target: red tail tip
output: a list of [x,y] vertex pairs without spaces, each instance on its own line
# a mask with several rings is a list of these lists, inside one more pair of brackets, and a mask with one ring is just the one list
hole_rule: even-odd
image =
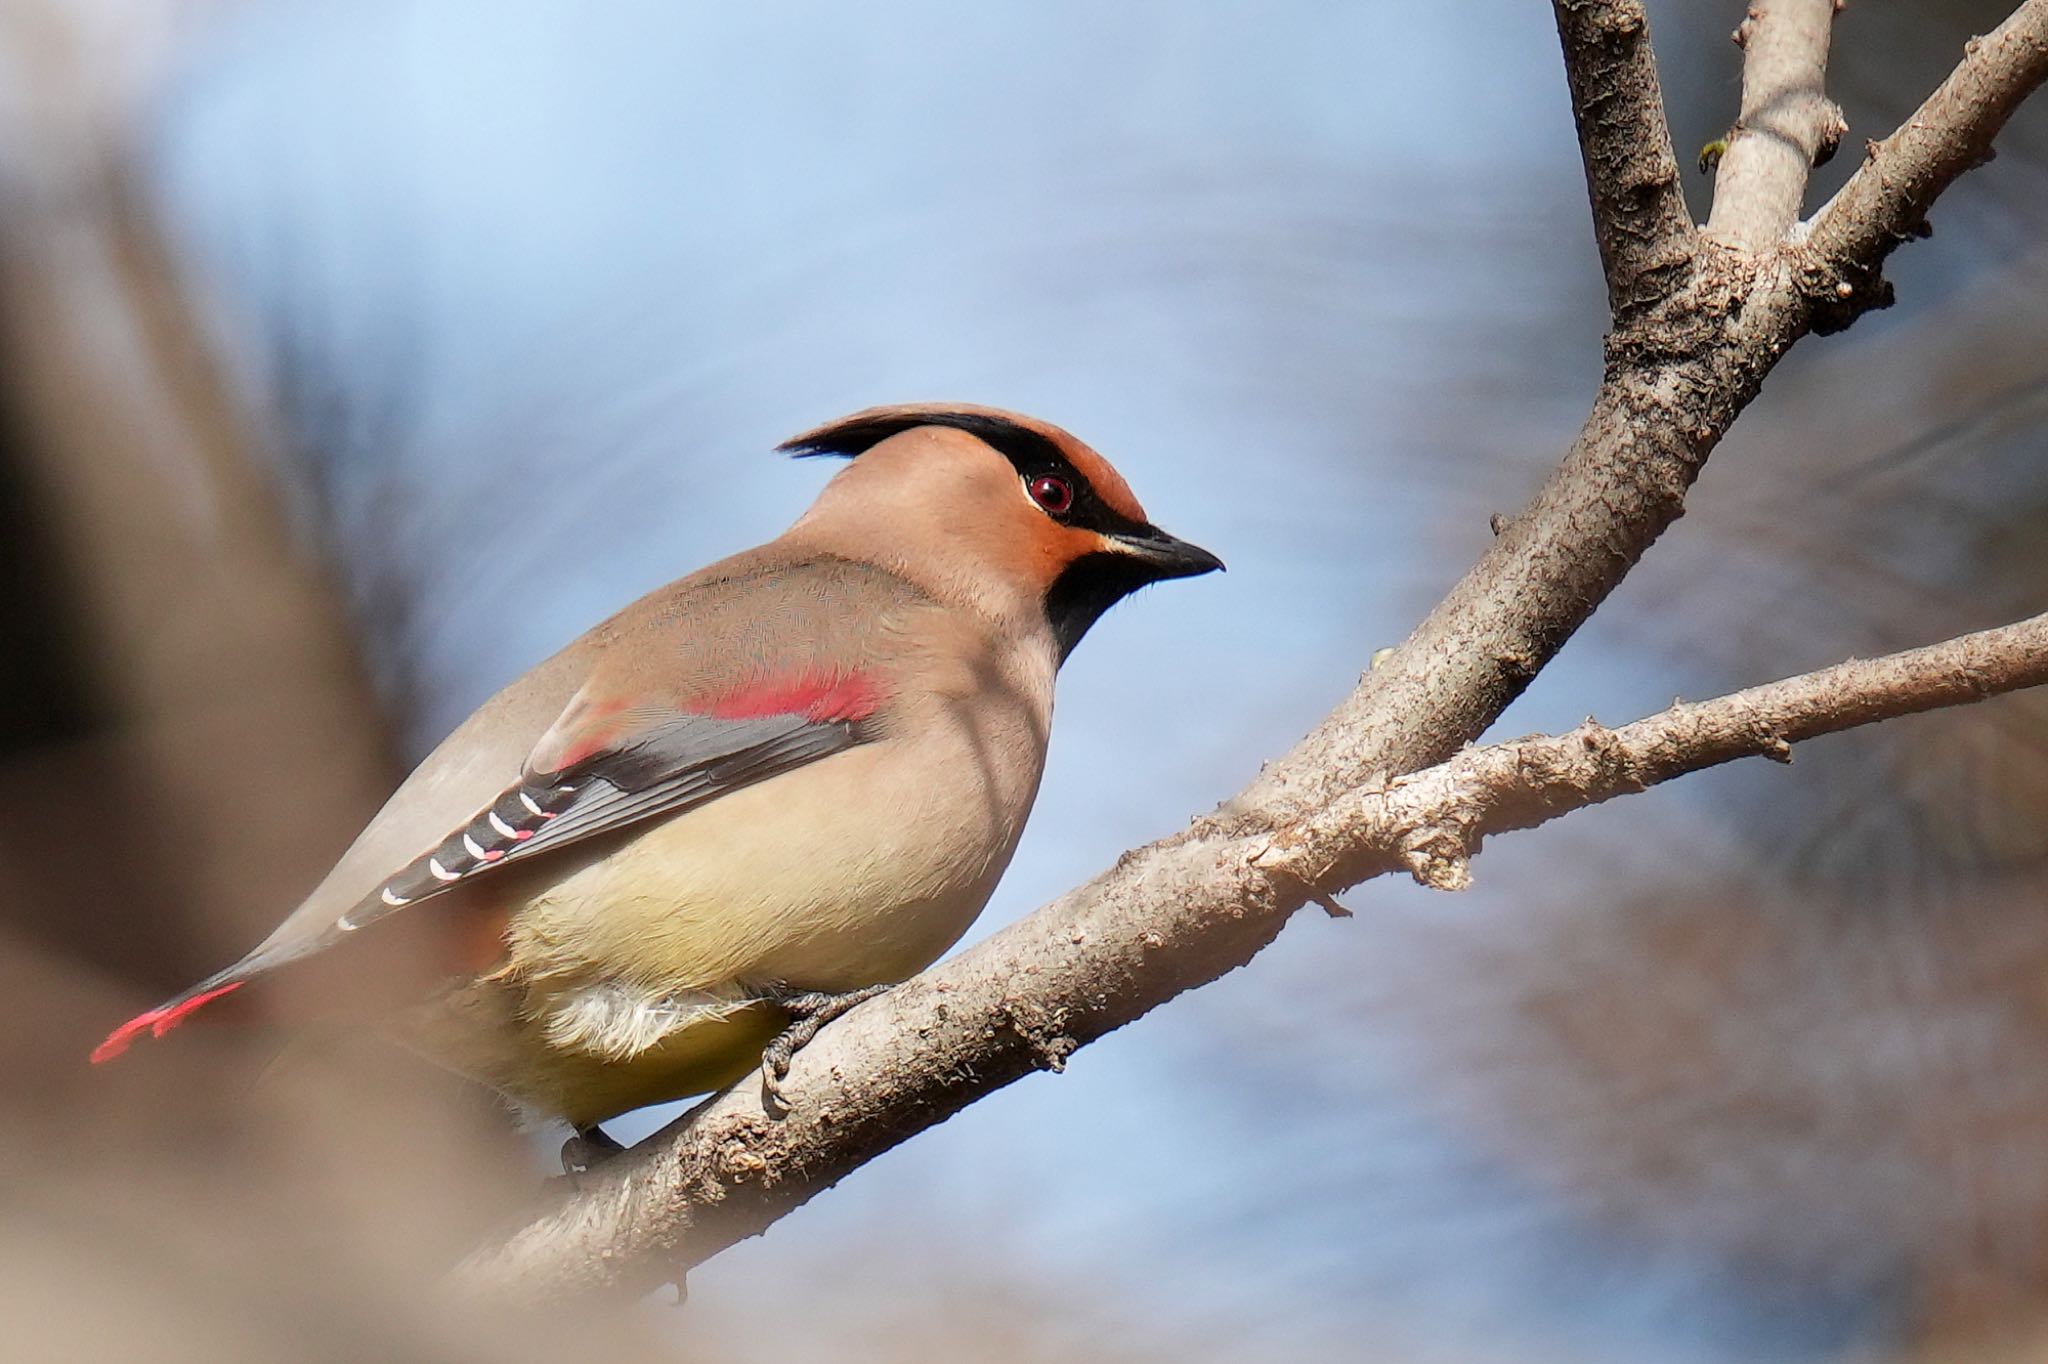
[[239,988],[244,981],[231,981],[226,984],[182,1000],[147,1011],[122,1024],[90,1053],[91,1064],[100,1064],[122,1055],[144,1030],[159,1038],[204,1005]]
[[127,1050],[134,1037],[149,1026],[151,1019],[149,1013],[128,1021],[115,1030],[90,1053],[89,1061],[96,1065],[114,1059]]

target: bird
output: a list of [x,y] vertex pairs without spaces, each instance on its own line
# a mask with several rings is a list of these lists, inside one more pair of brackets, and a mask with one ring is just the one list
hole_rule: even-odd
[[1222,569],[1217,556],[1155,527],[1117,470],[1066,430],[1014,412],[968,404],[920,403],[869,408],[794,436],[780,450],[847,461],[783,535],[649,592],[496,693],[422,760],[303,903],[242,959],[116,1028],[90,1057],[108,1062],[144,1032],[159,1037],[219,998],[319,974],[333,996],[365,1009],[380,1034],[609,1150],[600,1123],[636,1108],[724,1088],[759,1066],[774,1098],[795,1050],[833,1016],[929,966],[962,936],[990,899],[1017,846],[1044,772],[1057,669],[1108,608],[1146,584]]

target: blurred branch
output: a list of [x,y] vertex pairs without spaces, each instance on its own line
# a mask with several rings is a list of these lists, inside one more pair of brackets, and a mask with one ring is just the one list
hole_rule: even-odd
[[[352,626],[331,583],[301,550],[278,505],[260,425],[238,400],[201,301],[156,216],[132,139],[134,111],[156,96],[185,31],[166,5],[25,0],[0,6],[0,58],[10,96],[0,104],[0,449],[50,555],[39,568],[65,589],[65,607],[52,628],[76,646],[81,671],[104,700],[101,723],[64,747],[22,755],[0,786],[0,862],[23,868],[0,916],[25,938],[129,975],[153,996],[217,951],[208,943],[241,941],[335,852],[330,841],[358,824],[390,779],[382,719],[355,663]],[[236,781],[221,780],[222,754],[241,755]],[[8,647],[38,653],[52,642],[22,638]]]
[[1714,203],[1705,233],[1716,241],[1752,254],[1783,244],[1797,220],[1807,187],[1809,169],[1829,160],[1847,127],[1838,106],[1826,97],[1824,84],[1831,31],[1838,0],[1754,0],[1733,37],[1745,51],[1741,107],[1718,167]]
[[[1836,228],[1837,250],[1781,248],[1754,257],[1702,242],[1683,220],[1641,7],[1632,0],[1554,0],[1615,315],[1604,379],[1579,438],[1525,511],[1501,522],[1496,542],[1418,627],[1307,737],[1212,817],[1122,857],[1113,869],[827,1028],[799,1057],[784,1087],[791,1109],[770,1116],[755,1085],[728,1090],[578,1183],[562,1203],[469,1260],[457,1275],[462,1288],[531,1300],[598,1288],[647,1288],[766,1226],[869,1159],[1036,1068],[1059,1069],[1073,1049],[1248,961],[1317,890],[1287,869],[1260,865],[1286,832],[1328,827],[1343,849],[1365,848],[1367,801],[1390,799],[1390,778],[1446,761],[1485,730],[1677,517],[1704,460],[1786,350],[1808,332],[1843,325],[1860,309],[1852,279],[1874,277],[1891,240]],[[1968,699],[1986,692],[1985,636],[1917,656],[1815,675],[1835,710],[1797,711],[1797,683],[1730,698],[1724,727],[1689,707],[1625,731],[1667,763],[1723,761],[1824,729],[1881,718],[1857,689],[1899,685],[1898,712]],[[1976,102],[1944,104],[1954,144],[1982,146],[2040,76],[2040,51],[1987,58],[1988,41],[1965,65]],[[1969,163],[1920,176],[1916,212]],[[1892,197],[1839,221],[1899,221]],[[1351,864],[1332,854],[1322,862],[1341,880]],[[1675,725],[1671,748],[1658,748],[1657,724]],[[1584,746],[1587,731],[1544,743]],[[1754,714],[1773,720],[1759,732],[1742,729]],[[2048,0],[2029,0],[2020,16],[2038,15]],[[2018,664],[2000,684],[2025,685]],[[1606,778],[1636,781],[1625,764]]]

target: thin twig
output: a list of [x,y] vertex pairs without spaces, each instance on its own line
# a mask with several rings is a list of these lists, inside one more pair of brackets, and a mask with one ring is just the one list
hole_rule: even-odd
[[1719,164],[1714,202],[1705,233],[1712,239],[1748,253],[1762,252],[1784,243],[1798,219],[1812,167],[1828,160],[1846,129],[1840,110],[1825,94],[1825,75],[1836,0],[1753,0],[1735,36],[1745,53],[1740,113]]
[[[1911,117],[1887,138],[1868,144],[1866,161],[1836,195],[1814,216],[1805,242],[1807,253],[1846,277],[1841,284],[1874,279],[1885,258],[1902,242],[1928,234],[1926,216],[1938,196],[1961,174],[1991,159],[1993,140],[2015,109],[2048,78],[2048,0],[2027,0],[1996,30],[1967,44],[1963,60]],[[1867,307],[1885,300],[1866,300]]]
[[1467,861],[1485,835],[1535,827],[1571,811],[1751,755],[1790,761],[1792,743],[1888,719],[1956,705],[2048,682],[2048,614],[1873,660],[1857,660],[1706,701],[1681,704],[1614,730],[1589,721],[1565,735],[1533,737],[1475,749],[1378,790],[1353,793],[1278,839],[1260,863],[1333,889],[1404,867],[1422,884],[1455,891],[1468,883]]

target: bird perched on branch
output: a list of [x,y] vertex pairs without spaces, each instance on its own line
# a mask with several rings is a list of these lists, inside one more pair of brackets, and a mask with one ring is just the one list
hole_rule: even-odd
[[1064,430],[1019,415],[970,406],[915,405],[870,409],[797,436],[783,449],[850,460],[783,536],[658,589],[597,626],[486,702],[417,767],[307,900],[248,956],[115,1030],[92,1056],[103,1062],[227,994],[315,980],[422,1054],[603,1140],[595,1124],[626,1110],[722,1087],[762,1061],[771,1092],[796,1047],[826,1018],[932,963],[978,915],[1014,852],[1042,774],[1057,668],[1103,611],[1142,585],[1221,568],[1214,555],[1156,529],[1112,466]]

